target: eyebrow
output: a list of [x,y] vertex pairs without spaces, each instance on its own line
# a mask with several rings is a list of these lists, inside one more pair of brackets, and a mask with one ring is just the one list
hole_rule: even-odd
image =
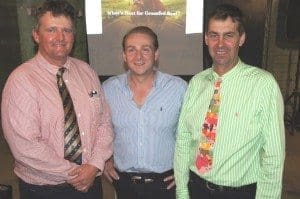
[[[143,45],[140,47],[147,47],[154,48],[152,45]],[[137,46],[131,45],[126,46],[124,47],[127,48],[131,47],[135,48]]]
[[[219,33],[214,31],[211,31],[207,32],[207,34],[221,34]],[[223,34],[233,34],[236,32],[232,31],[227,31],[229,32],[220,33]]]

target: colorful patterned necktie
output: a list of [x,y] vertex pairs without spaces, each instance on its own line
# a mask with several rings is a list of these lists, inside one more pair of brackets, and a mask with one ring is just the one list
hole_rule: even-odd
[[64,140],[65,144],[64,149],[64,158],[70,161],[80,165],[82,162],[82,156],[81,141],[79,129],[73,104],[71,97],[65,84],[62,77],[64,72],[66,68],[62,67],[58,70],[57,77],[57,82],[59,90],[62,100],[64,111]]
[[208,111],[206,114],[205,120],[202,127],[201,132],[200,140],[196,156],[196,161],[195,163],[197,168],[200,173],[205,173],[211,169],[212,168],[213,158],[213,150],[216,136],[216,132],[218,120],[218,116],[220,101],[220,90],[221,82],[222,82],[221,78],[218,78],[215,83],[214,86],[214,93],[209,106]]

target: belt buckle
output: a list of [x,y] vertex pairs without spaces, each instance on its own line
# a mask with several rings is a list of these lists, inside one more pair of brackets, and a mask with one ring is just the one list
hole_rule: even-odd
[[145,184],[153,182],[154,180],[150,178],[145,178],[144,182],[145,180]]
[[140,182],[142,178],[141,176],[132,176],[131,179],[134,184],[139,184],[139,180]]
[[209,189],[211,191],[223,191],[224,190],[223,186],[219,186],[217,185],[213,186],[213,184],[207,181],[205,182],[207,189]]

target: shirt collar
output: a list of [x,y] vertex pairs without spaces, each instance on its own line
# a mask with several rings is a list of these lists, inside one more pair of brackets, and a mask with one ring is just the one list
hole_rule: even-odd
[[231,69],[227,72],[224,75],[220,76],[213,70],[213,66],[211,69],[210,67],[210,71],[207,75],[207,78],[211,81],[215,81],[217,79],[221,77],[222,79],[222,81],[226,81],[227,79],[231,79],[237,75],[242,68],[242,64],[243,65],[245,64],[239,59],[238,63]]
[[[39,66],[40,67],[45,69],[52,74],[56,75],[58,71],[59,67],[51,64],[38,52],[35,57],[35,59]],[[67,71],[70,69],[70,60],[68,56],[66,63],[61,67],[65,67]]]

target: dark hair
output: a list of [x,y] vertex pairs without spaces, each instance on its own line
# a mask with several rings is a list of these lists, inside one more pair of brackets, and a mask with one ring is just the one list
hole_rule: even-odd
[[245,20],[244,16],[242,12],[238,7],[228,4],[220,4],[222,5],[218,5],[215,9],[208,17],[207,23],[206,26],[206,31],[208,30],[208,26],[209,22],[211,19],[220,20],[226,20],[229,16],[233,21],[234,23],[238,22],[238,31],[241,35],[242,34],[245,32],[244,23],[245,25]]
[[159,47],[158,40],[156,33],[150,28],[146,26],[139,26],[135,27],[127,32],[124,36],[122,42],[123,52],[125,49],[125,44],[128,37],[132,34],[138,33],[145,34],[151,37],[153,41],[154,50],[156,51],[158,48]]
[[71,4],[64,0],[46,0],[42,5],[42,6],[37,9],[36,16],[37,23],[36,28],[38,28],[40,18],[47,12],[50,12],[53,16],[57,17],[62,15],[70,18],[72,22],[73,26],[75,24],[76,16],[75,10],[73,6]]

